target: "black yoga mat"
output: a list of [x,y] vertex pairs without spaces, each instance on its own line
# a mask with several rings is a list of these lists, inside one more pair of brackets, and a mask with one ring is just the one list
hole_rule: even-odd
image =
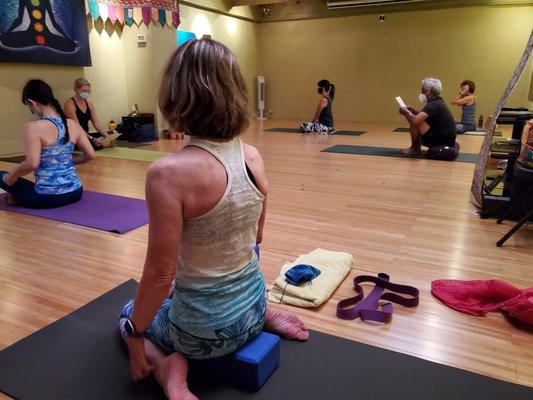
[[[410,128],[404,127],[398,127],[393,130],[393,132],[402,133],[406,132],[410,132]],[[484,130],[476,130],[476,134],[472,133],[464,136],[470,136],[468,135],[475,136],[481,136],[485,135],[486,131]],[[498,137],[502,136],[502,132],[500,131],[495,131],[493,135],[493,136]]]
[[[360,146],[338,144],[321,151],[323,152],[351,154],[363,155],[380,156],[406,158],[415,158],[422,159],[427,158],[427,151],[422,151],[420,155],[406,155],[399,153],[397,148],[376,147],[368,146]],[[475,163],[478,155],[470,153],[460,153],[455,161],[458,162]]]
[[[298,128],[279,128],[275,127],[277,128],[272,128],[266,129],[263,131],[270,132],[274,132],[295,133],[302,133],[300,129]],[[355,131],[341,130],[337,130],[334,132],[329,134],[334,135],[356,136],[358,136],[363,134],[367,131]]]
[[[509,400],[533,398],[533,389],[434,363],[414,357],[312,331],[310,340],[305,343],[281,341],[281,364],[259,392],[253,393],[220,384],[207,384],[209,377],[192,368],[191,389],[201,400],[280,399],[310,400],[379,399],[433,399],[460,399]],[[60,399],[115,399],[164,399],[163,393],[152,377],[134,384],[130,379],[127,353],[117,331],[117,316],[123,304],[134,295],[138,283],[130,280],[69,315],[0,352],[0,391],[21,400]],[[382,334],[380,328],[376,327],[376,335]]]

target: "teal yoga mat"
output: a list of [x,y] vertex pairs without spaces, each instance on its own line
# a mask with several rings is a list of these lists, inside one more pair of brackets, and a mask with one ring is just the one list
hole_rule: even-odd
[[[298,128],[280,128],[277,127],[273,128],[265,129],[266,132],[272,132],[293,133],[302,133],[300,129]],[[338,130],[333,133],[330,134],[333,135],[337,135],[354,136],[358,136],[363,134],[367,131],[354,131],[342,130]]]
[[[404,155],[398,152],[398,148],[375,147],[338,144],[321,151],[324,152],[350,154],[391,157],[408,158],[415,158],[422,159],[427,158],[425,150],[419,155]],[[478,155],[469,153],[460,153],[458,157],[455,161],[458,162],[475,163],[477,159]]]

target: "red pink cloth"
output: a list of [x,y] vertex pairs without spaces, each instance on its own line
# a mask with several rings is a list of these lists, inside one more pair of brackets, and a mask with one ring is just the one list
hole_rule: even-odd
[[467,314],[479,316],[484,316],[486,313],[496,311],[504,311],[510,314],[514,318],[528,325],[533,326],[533,287],[521,290],[503,281],[497,280],[473,280],[469,281],[457,280],[436,280],[432,282],[432,294],[449,307]]

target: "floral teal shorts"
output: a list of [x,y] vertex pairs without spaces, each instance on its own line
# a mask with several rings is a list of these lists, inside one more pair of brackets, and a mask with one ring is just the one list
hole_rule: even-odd
[[[266,308],[266,299],[263,295],[258,301],[235,322],[223,328],[203,333],[201,337],[186,332],[172,323],[168,316],[171,299],[165,299],[162,306],[155,316],[152,322],[146,330],[146,338],[159,346],[168,354],[178,352],[192,359],[207,359],[221,357],[235,351],[260,333],[264,325]],[[120,317],[119,326],[121,333],[125,337],[124,322],[132,313],[134,301],[130,300],[123,308]]]

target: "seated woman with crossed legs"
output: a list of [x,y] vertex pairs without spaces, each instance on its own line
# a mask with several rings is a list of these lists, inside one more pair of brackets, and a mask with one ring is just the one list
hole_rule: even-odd
[[[76,172],[74,164],[86,162],[94,158],[94,152],[84,132],[76,122],[66,118],[64,113],[54,96],[50,86],[41,80],[29,80],[24,88],[22,95],[22,102],[29,107],[31,113],[37,115],[40,119],[36,121],[29,122],[24,126],[22,134],[26,159],[9,172],[0,171],[0,187],[8,193],[6,199],[9,204],[32,208],[51,208],[63,206],[79,201],[83,192],[82,184]],[[82,150],[83,154],[73,162],[72,152],[75,144]],[[35,183],[22,177],[32,172],[35,174]]]
[[320,96],[320,99],[312,121],[301,124],[300,129],[302,133],[335,133],[333,114],[332,111],[333,100],[335,95],[335,85],[331,83],[328,80],[324,79],[317,82],[317,91]]
[[464,80],[460,86],[461,92],[449,102],[453,105],[460,106],[462,111],[461,116],[461,122],[456,124],[456,130],[458,134],[462,134],[468,131],[476,131],[476,122],[475,118],[476,114],[476,98],[474,94],[476,86],[472,80]]
[[259,266],[259,259],[251,247],[262,242],[268,184],[262,159],[257,149],[242,142],[239,136],[248,126],[248,102],[246,85],[232,53],[222,43],[207,38],[189,41],[177,49],[170,58],[164,71],[158,98],[159,108],[170,126],[192,137],[189,145],[172,155],[156,161],[148,170],[146,184],[146,197],[150,218],[148,246],[143,273],[135,299],[127,303],[121,312],[119,326],[128,347],[133,379],[140,379],[153,372],[169,399],[196,399],[187,386],[187,359],[217,358],[235,351],[260,333],[263,328],[291,339],[308,340],[309,332],[296,315],[267,306],[265,296],[265,282]]
[[[92,102],[88,101],[91,91],[91,84],[84,78],[79,78],[74,81],[74,86],[75,96],[67,100],[64,106],[66,115],[71,119],[79,123],[85,132],[91,144],[95,150],[100,150],[105,147],[100,140],[106,138],[109,133],[104,128],[97,115],[95,106]],[[93,122],[92,123],[97,132],[89,132],[89,122]],[[114,142],[111,142],[110,147],[114,147]]]

